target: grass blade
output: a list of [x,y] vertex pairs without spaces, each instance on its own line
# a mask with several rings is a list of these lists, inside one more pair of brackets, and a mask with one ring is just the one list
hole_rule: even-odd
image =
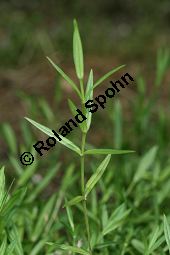
[[52,65],[59,73],[70,85],[73,89],[79,96],[81,99],[81,95],[79,90],[76,85],[72,80],[72,79],[68,77],[62,69],[57,65],[48,57],[47,58],[48,60]]
[[106,149],[89,149],[91,150],[87,150],[83,153],[87,154],[91,154],[95,155],[100,154],[106,155],[104,154],[112,154],[114,155],[119,154],[123,154],[132,153],[136,151],[128,150],[122,150]]
[[87,196],[94,187],[98,181],[99,181],[103,174],[111,158],[111,155],[110,154],[106,156],[106,157],[99,166],[96,171],[90,178],[87,183],[85,189],[85,197],[87,197]]

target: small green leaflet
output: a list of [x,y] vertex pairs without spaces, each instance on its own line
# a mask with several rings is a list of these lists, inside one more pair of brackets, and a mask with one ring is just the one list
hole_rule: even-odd
[[164,233],[166,242],[168,246],[169,251],[170,253],[170,226],[165,215],[164,216]]
[[122,68],[126,66],[124,65],[122,65],[118,67],[113,69],[107,73],[95,82],[94,86],[92,87],[95,88],[100,85],[100,84],[114,73],[121,69]]
[[48,57],[47,58],[48,60],[52,65],[59,73],[71,86],[76,92],[79,96],[81,99],[81,95],[80,92],[77,87],[75,83],[71,80],[72,79],[68,77],[64,72],[65,71],[61,71],[63,70],[58,66]]
[[87,197],[87,196],[96,184],[99,181],[103,174],[110,160],[111,156],[110,154],[106,156],[106,157],[99,166],[96,171],[90,178],[87,183],[85,187],[85,197]]
[[83,249],[76,247],[68,245],[63,245],[65,244],[61,245],[53,243],[48,243],[46,244],[53,245],[57,248],[68,251],[71,252],[69,251],[84,255],[89,255],[91,254],[87,251]]
[[80,36],[78,26],[76,20],[74,20],[74,25],[73,42],[73,56],[76,72],[77,76],[79,79],[83,79],[84,73],[84,69],[83,52],[82,45]]
[[132,153],[136,151],[128,150],[122,150],[106,149],[89,149],[91,150],[87,150],[86,149],[85,154],[94,154],[92,155],[100,154],[104,154],[102,155],[107,154],[123,154]]
[[[78,154],[81,155],[81,151],[80,150],[76,145],[66,138],[60,135],[62,140],[60,141],[56,140],[60,143],[64,145],[68,148],[74,151]],[[56,138],[51,130],[43,125],[40,124],[36,122],[35,121],[28,118],[24,118],[27,120],[36,127],[43,132],[51,137],[52,137]]]

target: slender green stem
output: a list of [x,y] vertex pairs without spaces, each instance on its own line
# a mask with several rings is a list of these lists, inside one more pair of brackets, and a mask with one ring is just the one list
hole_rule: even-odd
[[82,146],[81,151],[82,154],[81,159],[81,184],[82,194],[84,195],[85,184],[84,181],[85,178],[84,173],[84,156],[85,158],[84,152],[85,146],[86,134],[84,133],[82,133],[82,143],[81,148]]
[[[86,133],[82,133],[82,146],[81,150],[82,154],[81,159],[81,182],[82,196],[84,196],[85,190],[85,184],[84,167],[84,161],[85,157],[84,153],[86,137]],[[88,217],[87,213],[87,209],[86,200],[84,200],[83,203],[83,210],[84,214],[85,222],[86,229],[88,242],[88,246],[90,254],[92,254],[91,244],[90,239],[91,239],[90,236],[90,230]]]
[[[81,167],[81,187],[82,195],[85,199],[85,169],[84,170],[85,154],[84,154],[86,139],[86,133],[84,132],[82,132],[81,153],[81,157],[80,161]],[[91,244],[90,239],[91,241],[90,234],[90,230],[88,217],[87,208],[86,200],[84,199],[82,202],[83,208],[84,217],[85,221],[85,225],[87,234],[88,245],[88,249],[90,253],[90,255],[92,255],[92,251]],[[82,78],[80,81],[81,96],[82,112],[84,109],[84,105],[85,95],[83,83],[83,82]]]

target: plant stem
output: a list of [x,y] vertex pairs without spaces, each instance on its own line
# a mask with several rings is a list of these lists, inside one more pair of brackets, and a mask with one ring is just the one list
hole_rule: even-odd
[[[86,133],[82,133],[82,146],[81,150],[82,154],[81,159],[81,182],[82,196],[84,196],[85,190],[85,184],[84,167],[84,161],[85,157],[84,153],[86,137]],[[88,248],[91,255],[92,255],[92,252],[90,240],[91,239],[90,236],[90,230],[88,217],[87,213],[87,209],[86,200],[83,200],[83,209],[85,221],[86,230],[87,234],[88,244]]]
[[[89,222],[88,218],[87,207],[85,196],[85,168],[84,170],[85,154],[84,154],[86,139],[86,132],[82,132],[81,152],[81,157],[80,161],[81,167],[81,187],[82,195],[84,198],[84,200],[82,201],[84,217],[85,221],[85,225],[87,234],[88,248],[90,255],[92,255],[92,251],[91,244],[90,239],[91,241],[90,232]],[[83,79],[80,79],[80,83],[81,97],[82,111],[84,108],[85,95],[83,83]]]

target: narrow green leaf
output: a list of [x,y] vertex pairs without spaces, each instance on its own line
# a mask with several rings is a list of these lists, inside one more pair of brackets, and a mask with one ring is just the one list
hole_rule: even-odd
[[43,125],[40,124],[36,122],[35,121],[28,118],[24,118],[27,120],[33,125],[43,132],[44,133],[51,137],[52,137],[56,138],[57,141],[65,146],[70,149],[74,151],[78,154],[81,155],[81,150],[72,142],[66,138],[60,135],[60,136],[62,140],[60,141],[57,139],[51,130]]
[[113,69],[107,73],[99,79],[98,78],[97,83],[96,81],[93,87],[95,88],[100,85],[100,84],[114,73],[121,69],[122,68],[126,66],[124,65],[122,65],[118,67]]
[[73,116],[74,116],[78,113],[76,111],[77,109],[77,108],[73,101],[70,99],[68,99],[68,105]]
[[0,170],[0,209],[1,207],[4,199],[5,193],[5,179],[4,168],[3,166]]
[[157,240],[161,233],[160,230],[159,226],[156,226],[151,234],[150,240],[149,241],[148,252],[150,253],[154,251],[155,245]]
[[123,154],[132,153],[136,151],[128,150],[122,150],[106,149],[89,149],[91,150],[87,150],[83,153],[87,154],[91,154],[95,155],[100,154],[106,155],[104,154],[112,154],[114,155],[119,154]]
[[156,249],[162,245],[162,243],[166,242],[165,241],[165,237],[163,236],[161,236],[155,243],[152,247],[152,252],[156,250]]
[[169,251],[170,253],[170,226],[165,215],[164,216],[164,233],[166,242],[168,246]]
[[69,251],[84,255],[89,255],[91,254],[87,251],[83,249],[76,247],[68,245],[63,245],[65,244],[61,245],[57,244],[47,243],[50,245],[54,245],[54,247],[64,250],[68,251],[71,252]]
[[76,91],[76,92],[81,99],[81,95],[79,90],[76,85],[71,79],[71,78],[68,77],[64,72],[65,71],[61,71],[63,70],[58,66],[48,57],[47,58],[48,60],[53,66],[60,74],[66,81],[70,84],[74,91]]
[[66,203],[64,207],[67,206],[72,206],[77,204],[84,200],[84,197],[82,196],[77,196],[75,197]]
[[82,45],[80,36],[78,27],[77,22],[78,21],[74,20],[74,25],[73,42],[73,56],[76,72],[77,76],[79,79],[83,79],[84,73],[84,69],[83,52]]
[[103,233],[102,231],[103,236],[109,233],[117,228],[122,225],[123,222],[126,217],[127,217],[131,210],[130,209],[126,210],[125,204],[120,205],[117,209],[116,207],[116,209],[112,214],[108,220],[106,224],[103,229]]
[[[94,99],[93,98],[93,73],[92,69],[91,69],[88,80],[85,94],[85,99],[86,101]],[[86,119],[87,117],[86,124],[86,133],[89,129],[91,124],[92,114],[91,112],[87,111],[87,110],[85,107],[86,111]]]
[[65,203],[67,214],[68,220],[71,227],[73,233],[74,233],[75,227],[74,228],[73,215],[71,209],[68,204],[67,199],[65,199]]
[[110,160],[111,156],[110,154],[106,156],[106,157],[99,166],[96,171],[90,178],[87,183],[85,187],[85,197],[87,197],[87,196],[94,187],[98,181],[99,181],[103,174]]

